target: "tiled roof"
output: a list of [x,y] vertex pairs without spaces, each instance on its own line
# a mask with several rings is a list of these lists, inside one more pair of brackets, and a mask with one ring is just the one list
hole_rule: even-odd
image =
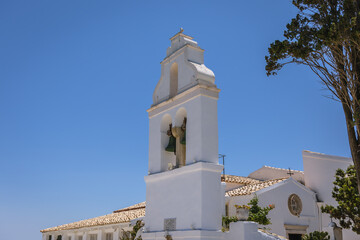
[[225,175],[225,181],[223,182],[232,183],[237,183],[246,185],[249,184],[259,183],[261,181],[252,178],[246,177],[237,176],[233,175]]
[[[289,169],[280,168],[269,166],[264,165],[265,168],[274,169],[278,170],[287,171],[288,173]],[[296,170],[291,169],[291,172],[295,173],[298,172],[296,173],[300,173],[304,174],[304,171]]]
[[144,202],[139,203],[125,208],[113,211],[115,212],[113,213],[121,212],[125,211],[138,209],[141,208],[145,208],[146,204],[145,200]]
[[117,211],[113,213],[106,215],[89,219],[83,220],[76,222],[62,225],[55,227],[45,229],[40,232],[46,232],[63,230],[76,229],[85,227],[89,227],[102,225],[122,223],[128,222],[134,219],[146,216],[145,215],[145,202],[143,202]]
[[288,178],[282,178],[280,179],[276,179],[265,181],[260,182],[258,183],[247,185],[237,188],[227,191],[225,195],[228,196],[234,196],[249,195],[264,188],[269,187],[275,184],[283,181]]

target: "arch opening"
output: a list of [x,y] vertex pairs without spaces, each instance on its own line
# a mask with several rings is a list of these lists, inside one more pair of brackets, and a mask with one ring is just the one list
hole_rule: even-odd
[[166,151],[166,149],[169,143],[169,137],[168,132],[170,128],[170,125],[172,125],[172,119],[170,115],[169,114],[165,114],[162,119],[161,124],[160,130],[161,134],[161,145],[160,143],[161,150],[160,148],[161,154],[161,171],[165,171],[170,170],[176,166],[176,158],[174,154],[174,153]]

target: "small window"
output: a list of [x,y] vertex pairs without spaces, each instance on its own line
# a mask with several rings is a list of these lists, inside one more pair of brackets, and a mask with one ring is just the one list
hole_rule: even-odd
[[111,233],[106,233],[106,237],[105,240],[113,240],[113,234]]
[[83,240],[83,236],[78,236],[77,240]]
[[72,237],[70,236],[69,235],[68,240],[72,240]]
[[57,238],[57,240],[62,240],[62,235],[58,235]]
[[49,235],[48,238],[48,240],[52,240],[52,235]]
[[228,216],[229,216],[229,205],[230,204],[226,203],[225,208],[225,215]]
[[90,234],[90,240],[97,240],[97,234]]

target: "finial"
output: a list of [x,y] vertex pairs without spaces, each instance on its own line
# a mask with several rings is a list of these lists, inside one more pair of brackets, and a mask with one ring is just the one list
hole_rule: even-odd
[[180,28],[180,31],[178,32],[182,33],[184,30],[181,26]]

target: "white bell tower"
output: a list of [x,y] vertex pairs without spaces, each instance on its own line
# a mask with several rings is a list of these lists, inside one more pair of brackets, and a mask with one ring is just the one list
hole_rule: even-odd
[[149,117],[149,175],[145,176],[146,188],[146,211],[144,232],[142,236],[144,240],[157,239],[164,240],[164,236],[173,239],[207,239],[211,238],[220,239],[221,219],[224,206],[224,189],[221,184],[221,173],[223,166],[218,164],[218,137],[217,104],[219,90],[216,86],[214,73],[204,65],[204,50],[200,48],[193,38],[184,34],[182,30],[171,38],[171,45],[167,50],[166,58],[161,62],[161,76],[153,94],[153,104],[148,111]]

